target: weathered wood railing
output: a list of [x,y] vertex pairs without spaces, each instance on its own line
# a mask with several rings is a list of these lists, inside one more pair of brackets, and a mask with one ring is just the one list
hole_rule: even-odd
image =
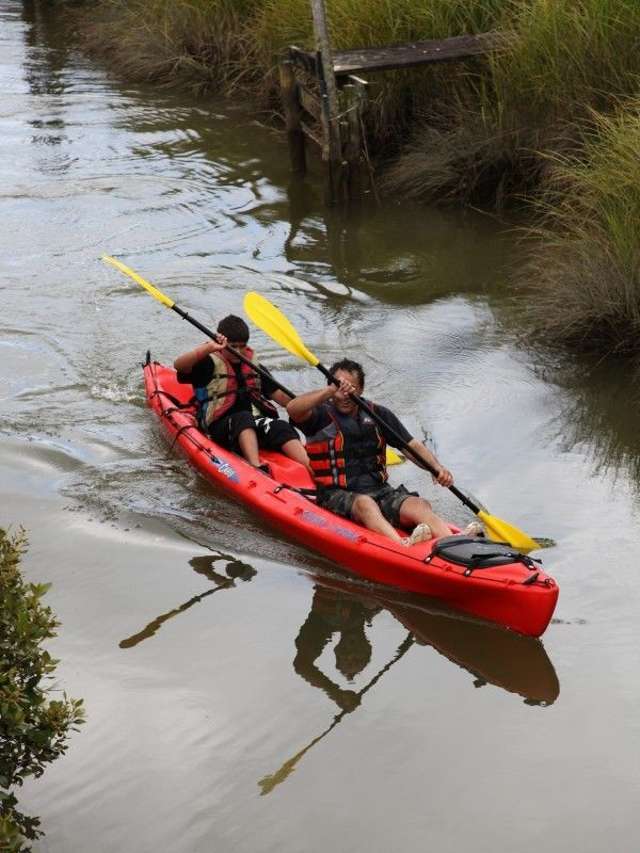
[[367,102],[367,81],[358,75],[462,60],[496,51],[506,44],[504,33],[493,32],[379,47],[337,51],[333,52],[328,40],[322,0],[311,0],[318,51],[314,53],[290,45],[280,65],[280,81],[292,169],[296,175],[304,175],[306,170],[306,140],[310,140],[319,146],[328,168],[328,201],[335,202],[361,191],[362,177],[371,171],[366,149],[363,118]]

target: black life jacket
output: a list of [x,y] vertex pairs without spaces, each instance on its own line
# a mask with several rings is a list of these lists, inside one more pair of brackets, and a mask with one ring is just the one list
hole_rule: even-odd
[[[386,464],[386,441],[376,423],[367,413],[360,411],[359,417],[345,416],[338,412],[332,404],[327,404],[327,410],[332,422],[307,440],[306,448],[315,481],[320,485],[327,487],[338,487],[349,489],[359,476],[367,474],[378,480],[381,486],[388,480]],[[374,404],[368,404],[375,409]]]

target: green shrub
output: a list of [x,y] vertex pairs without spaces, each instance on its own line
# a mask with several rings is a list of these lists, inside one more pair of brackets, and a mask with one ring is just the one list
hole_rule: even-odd
[[21,785],[26,776],[40,777],[48,763],[65,752],[68,733],[83,721],[82,700],[51,699],[49,682],[58,662],[42,647],[43,642],[55,636],[58,623],[50,608],[41,603],[49,585],[25,583],[20,571],[20,561],[26,545],[24,531],[12,536],[0,528],[0,849],[22,850],[22,837],[33,839],[40,835],[38,819],[25,816],[16,809],[17,800],[11,789]]

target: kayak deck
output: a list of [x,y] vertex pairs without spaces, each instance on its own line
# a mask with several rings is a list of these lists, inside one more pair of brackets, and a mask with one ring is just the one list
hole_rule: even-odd
[[[147,401],[157,415],[173,443],[185,453],[190,461],[209,481],[249,507],[279,531],[332,560],[360,577],[381,584],[439,599],[454,608],[530,636],[540,636],[546,628],[554,611],[558,595],[558,585],[536,565],[535,572],[527,559],[515,556],[512,562],[487,566],[470,572],[466,566],[434,551],[437,540],[417,544],[409,548],[317,506],[310,496],[296,490],[313,490],[313,481],[304,467],[279,453],[260,451],[261,460],[269,464],[271,476],[253,467],[236,454],[216,444],[197,427],[193,409],[188,406],[192,391],[191,386],[178,383],[174,369],[150,361],[143,367]],[[452,535],[459,529],[450,524]]]

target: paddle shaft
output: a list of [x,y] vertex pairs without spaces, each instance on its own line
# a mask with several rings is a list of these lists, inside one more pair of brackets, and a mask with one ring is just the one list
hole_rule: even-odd
[[[358,406],[364,411],[397,442],[398,446],[420,467],[430,472],[433,476],[437,477],[439,472],[432,465],[416,456],[408,445],[397,432],[378,415],[359,395],[352,393],[351,397]],[[482,510],[474,502],[454,485],[449,485],[449,490],[476,515]],[[323,364],[319,363],[315,365],[332,384],[339,385],[338,381]]]
[[[293,392],[276,380],[269,371],[259,365],[254,364],[250,359],[243,355],[233,347],[227,346],[226,349],[255,372],[275,385],[280,390],[292,399],[296,396]],[[177,313],[182,318],[190,323],[214,341],[218,341],[218,335],[213,332],[174,303],[173,303],[170,308]]]

